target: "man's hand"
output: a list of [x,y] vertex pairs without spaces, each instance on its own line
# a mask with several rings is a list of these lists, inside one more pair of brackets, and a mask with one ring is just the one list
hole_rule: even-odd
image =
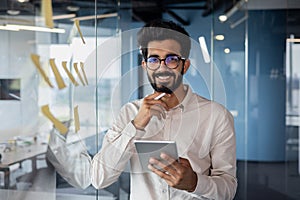
[[[168,163],[169,164],[164,164],[164,162],[161,162],[154,158],[150,158],[149,163],[150,163],[148,167],[150,170],[162,178],[166,181],[168,185],[175,188],[192,192],[196,189],[197,183],[197,179],[198,181],[197,175],[193,170],[190,164],[189,160],[183,158],[179,158],[179,161],[178,161],[171,157],[166,154],[162,153],[160,157]],[[155,168],[154,165],[159,167],[160,169]]]
[[144,98],[141,106],[138,113],[133,121],[134,126],[138,129],[144,129],[149,122],[152,117],[153,116],[157,116],[160,120],[162,117],[165,118],[165,111],[168,110],[168,106],[167,105],[163,100],[163,98],[166,98],[169,96],[167,95],[160,99],[154,99],[162,93],[154,93]]

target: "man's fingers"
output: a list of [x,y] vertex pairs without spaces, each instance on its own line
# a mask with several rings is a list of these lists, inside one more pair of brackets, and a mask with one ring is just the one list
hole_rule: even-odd
[[177,161],[177,159],[172,157],[167,154],[163,152],[162,152],[160,156],[161,158],[167,161],[171,164],[176,161]]
[[[160,95],[164,93],[159,94],[157,93],[153,93],[155,94],[151,94],[144,98],[145,103],[149,105],[149,106],[154,105],[159,105],[165,109],[168,110],[168,106],[167,105],[162,99],[162,98],[157,99],[157,97],[162,96]],[[167,96],[169,95],[165,95],[163,96]]]
[[148,166],[148,170],[149,169],[160,177],[166,180],[166,181],[170,181],[171,182],[174,178],[171,174],[170,172],[160,168],[161,169],[156,168],[158,167],[152,164],[149,164]]
[[149,161],[149,163],[159,169],[165,170],[166,167],[167,169],[168,163],[163,162],[154,158],[150,158]]
[[165,172],[166,172],[171,175],[175,175],[176,173],[176,165],[173,164],[178,162],[174,159],[169,156],[168,155],[168,160],[163,159],[159,159],[159,160],[154,158],[150,158],[149,161],[150,164],[157,169],[162,171]]
[[160,119],[161,117],[165,118],[166,116],[166,112],[165,114],[166,110],[164,108],[158,105],[152,105],[150,109],[150,112],[152,116],[156,116]]

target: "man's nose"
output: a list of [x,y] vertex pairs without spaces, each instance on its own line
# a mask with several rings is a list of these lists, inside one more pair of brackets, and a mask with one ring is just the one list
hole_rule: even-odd
[[160,68],[163,67],[168,69],[168,68],[165,62],[165,59],[162,59],[160,62]]

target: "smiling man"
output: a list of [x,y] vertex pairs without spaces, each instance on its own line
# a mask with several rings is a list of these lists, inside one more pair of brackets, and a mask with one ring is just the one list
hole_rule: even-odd
[[[138,42],[143,56],[142,67],[146,72],[150,83],[154,89],[153,93],[142,99],[131,102],[123,106],[118,117],[105,136],[101,150],[93,158],[91,170],[92,184],[97,188],[103,188],[118,180],[120,173],[126,169],[126,165],[130,160],[131,186],[130,198],[134,200],[141,199],[158,200],[175,199],[181,200],[186,199],[209,199],[226,200],[233,199],[237,188],[236,171],[236,158],[235,135],[232,115],[221,105],[195,94],[188,85],[183,84],[183,77],[190,65],[189,54],[191,46],[189,35],[183,28],[173,22],[153,21],[142,28],[138,34]],[[149,172],[142,171],[133,141],[138,139],[149,140],[171,140],[176,141],[179,156],[178,160],[162,153],[160,159],[150,158],[149,163]],[[162,93],[167,93],[161,98],[156,98]]]
[[[185,61],[189,66],[189,60],[186,61],[186,59],[179,56],[179,52],[175,53],[171,53],[167,51],[165,52],[159,52],[170,45],[174,45],[174,52],[176,49],[180,49],[180,45],[174,40],[166,40],[162,42],[155,41],[149,42],[149,54],[143,62],[143,66],[147,71],[147,75],[150,82],[155,91],[160,92],[165,92],[170,94],[178,88],[182,83],[182,79],[184,72],[185,68],[181,67],[180,75],[167,69],[174,69],[178,68],[180,64],[185,64]],[[160,56],[156,53],[164,53],[164,59],[160,59]],[[166,68],[160,67],[162,61]]]

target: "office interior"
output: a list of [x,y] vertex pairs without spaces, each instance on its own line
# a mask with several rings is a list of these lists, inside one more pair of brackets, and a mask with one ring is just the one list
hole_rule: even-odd
[[190,34],[192,40],[191,67],[183,79],[200,95],[223,104],[234,115],[237,145],[237,171],[238,187],[235,200],[281,199],[292,200],[300,199],[300,154],[299,150],[300,76],[300,2],[296,0],[171,0],[150,1],[140,0],[0,0],[0,114],[1,118],[0,135],[0,193],[1,199],[128,199],[130,191],[128,172],[124,172],[116,183],[104,189],[97,190],[91,186],[84,189],[75,186],[63,178],[47,160],[47,153],[52,134],[58,133],[67,138],[65,143],[75,149],[79,145],[85,148],[92,157],[100,149],[103,137],[117,115],[122,105],[129,101],[143,97],[151,91],[147,78],[140,66],[141,58],[136,42],[136,32],[147,22],[156,18],[173,21],[183,26]]

